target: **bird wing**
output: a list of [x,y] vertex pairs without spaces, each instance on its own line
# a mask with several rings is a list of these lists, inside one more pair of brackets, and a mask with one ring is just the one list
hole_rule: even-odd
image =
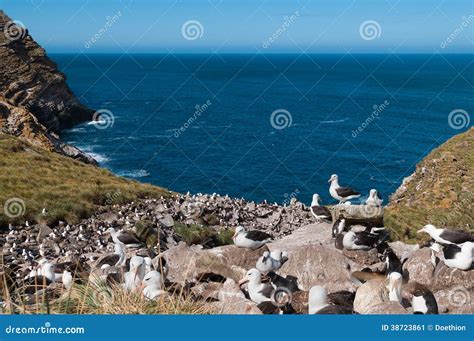
[[119,261],[120,257],[120,255],[116,254],[110,254],[108,255],[107,255],[98,260],[96,267],[100,267],[99,268],[103,265],[107,264],[113,266]]
[[128,233],[121,233],[118,237],[117,236],[118,240],[124,244],[142,244],[142,243],[134,234]]
[[246,233],[247,238],[258,241],[263,241],[267,239],[272,239],[272,236],[262,231],[255,230],[251,230]]
[[373,235],[364,231],[363,231],[356,233],[356,238],[354,242],[357,245],[371,245],[375,244],[378,240],[379,237],[375,235]]
[[440,235],[440,237],[446,240],[448,240],[456,244],[460,244],[469,241],[473,238],[470,232],[463,230],[454,230],[444,229],[444,230]]
[[319,216],[323,216],[330,217],[331,215],[329,209],[323,206],[312,206],[311,208],[313,213]]
[[264,296],[270,298],[274,290],[273,286],[268,284],[266,285],[262,285],[262,287],[258,292]]
[[340,188],[336,188],[336,193],[341,197],[347,197],[355,195],[360,195],[360,193],[351,189],[352,188],[344,187],[338,187]]
[[453,244],[449,244],[449,245],[444,246],[443,250],[444,258],[447,259],[454,259],[456,254],[460,252],[461,252],[461,247],[458,246]]

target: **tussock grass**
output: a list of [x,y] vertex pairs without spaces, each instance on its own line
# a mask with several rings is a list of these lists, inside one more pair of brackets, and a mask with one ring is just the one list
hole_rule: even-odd
[[[87,284],[81,285],[76,284],[68,291],[57,286],[49,288],[48,292],[29,296],[28,300],[23,297],[19,299],[21,290],[6,295],[3,307],[0,307],[0,314],[115,314],[213,314],[212,308],[203,301],[198,301],[182,292],[177,294],[163,296],[151,301],[143,296],[140,291],[134,292],[127,292],[119,284],[109,286],[104,283],[98,283],[88,282]],[[53,294],[59,297],[52,298]]]
[[411,243],[429,240],[428,234],[419,234],[415,232],[426,224],[431,223],[438,227],[445,227],[465,229],[474,233],[474,127],[466,132],[455,136],[439,147],[435,149],[418,164],[413,179],[406,184],[407,190],[397,203],[391,202],[384,211],[384,223],[392,232],[393,239]]
[[205,226],[196,224],[184,224],[177,222],[174,227],[175,233],[184,241],[189,245],[198,244],[211,247],[233,244],[232,238],[234,231],[229,229],[225,229],[218,231],[214,228],[209,226]]
[[[109,205],[120,204],[143,198],[157,198],[170,195],[170,192],[162,188],[130,180],[116,176],[104,169],[83,163],[64,156],[35,147],[19,139],[0,132],[0,227],[12,223],[18,223],[26,220],[36,222],[55,223],[60,220],[70,223],[76,223]],[[12,198],[20,199],[24,203],[17,207],[23,212],[17,217],[10,217],[5,214],[4,209],[5,203]],[[41,212],[43,208],[47,208],[47,215],[43,216]]]

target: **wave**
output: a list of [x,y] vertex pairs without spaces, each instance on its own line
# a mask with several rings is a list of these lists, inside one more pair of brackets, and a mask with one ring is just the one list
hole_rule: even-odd
[[350,119],[348,118],[343,118],[345,119],[335,120],[330,120],[324,121],[320,121],[321,124],[328,124],[341,123],[346,121]]
[[141,170],[124,171],[118,172],[116,173],[120,176],[132,178],[139,178],[146,177],[150,176],[150,173],[147,171],[143,169],[139,169]]
[[85,151],[86,150],[82,149],[88,155],[95,159],[98,163],[102,164],[110,160],[109,159],[109,158],[104,155],[99,154],[97,153]]

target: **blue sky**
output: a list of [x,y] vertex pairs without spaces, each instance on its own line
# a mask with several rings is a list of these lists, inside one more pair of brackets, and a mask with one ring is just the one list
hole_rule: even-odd
[[[0,0],[0,6],[13,19],[21,21],[29,30],[31,35],[50,52],[77,52],[82,51],[91,53],[110,52],[194,52],[289,53],[347,53],[387,53],[394,51],[401,53],[474,53],[474,2],[470,0],[402,0],[398,1],[386,0],[285,0],[180,0]],[[191,20],[197,21],[203,29],[196,40],[184,39],[182,32],[183,23]],[[375,24],[375,39],[364,39],[360,32],[361,25],[368,21]],[[119,18],[103,32],[95,42],[86,47],[88,41],[106,26],[107,19],[119,14]],[[439,46],[464,23],[465,26],[444,49]],[[292,15],[294,19],[285,27],[285,19]],[[268,43],[271,36],[277,37],[272,42]]]

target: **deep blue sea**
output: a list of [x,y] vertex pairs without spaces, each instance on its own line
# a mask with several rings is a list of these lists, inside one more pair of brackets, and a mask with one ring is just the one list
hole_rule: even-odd
[[103,125],[86,123],[63,133],[63,138],[95,156],[101,165],[120,175],[155,184],[180,192],[218,193],[260,201],[284,203],[294,196],[309,205],[312,193],[319,192],[325,204],[331,202],[327,182],[332,172],[339,175],[341,185],[349,185],[365,194],[372,188],[377,188],[385,200],[415,168],[415,164],[431,150],[456,134],[464,131],[470,126],[462,122],[449,125],[448,116],[453,110],[461,109],[472,113],[474,108],[474,55],[164,55],[56,55],[50,56],[66,75],[70,86],[83,103],[97,110],[109,110],[114,120],[108,120],[108,111],[100,120]]

